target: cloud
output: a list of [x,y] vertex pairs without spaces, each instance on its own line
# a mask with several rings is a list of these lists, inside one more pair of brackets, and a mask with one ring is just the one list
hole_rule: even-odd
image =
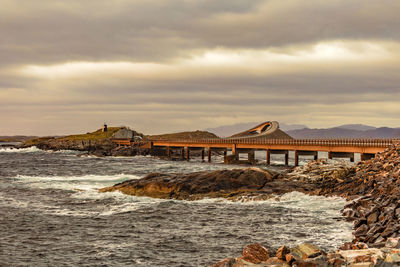
[[288,123],[302,123],[316,127],[358,122],[380,125],[399,126],[397,121],[400,77],[400,18],[397,13],[400,8],[400,2],[393,0],[354,0],[266,1],[212,0],[133,1],[121,0],[72,1],[46,0],[36,3],[19,0],[3,0],[0,12],[0,81],[1,119],[4,133],[58,134],[94,130],[105,120],[112,124],[127,124],[147,133],[156,133],[180,130],[199,129],[248,121],[281,120]]

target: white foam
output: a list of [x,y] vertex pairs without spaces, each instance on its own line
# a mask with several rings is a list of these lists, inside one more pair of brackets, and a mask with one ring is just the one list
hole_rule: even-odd
[[71,154],[71,153],[75,154],[79,153],[78,151],[68,150],[59,150],[55,151],[51,150],[44,150],[40,149],[35,146],[30,146],[32,147],[22,148],[16,148],[10,147],[12,148],[0,148],[0,153],[33,153],[37,152],[50,153]]
[[35,146],[31,146],[33,147],[23,148],[0,148],[0,153],[30,153],[36,152],[40,152],[44,151],[40,149]]
[[78,191],[95,190],[105,187],[113,185],[117,183],[132,179],[137,179],[141,177],[134,175],[129,175],[121,173],[123,174],[111,175],[94,175],[72,176],[29,176],[19,175],[14,178],[17,182],[25,184],[30,187],[45,189],[57,189]]
[[266,200],[259,200],[245,197],[241,199],[235,200],[231,200],[223,198],[207,198],[199,200],[193,201],[187,201],[189,204],[190,202],[197,203],[211,203],[239,205],[247,205],[251,206],[258,205],[263,205],[267,204],[272,206],[281,207],[288,207],[300,209],[315,210],[315,211],[322,210],[332,210],[330,209],[338,210],[342,209],[346,202],[345,198],[335,197],[312,196],[299,192],[291,192],[285,194],[281,196],[276,196]]

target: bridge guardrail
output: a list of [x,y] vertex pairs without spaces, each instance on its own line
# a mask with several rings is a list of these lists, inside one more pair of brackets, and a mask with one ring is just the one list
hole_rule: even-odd
[[206,143],[213,144],[217,143],[230,144],[247,144],[270,145],[307,145],[330,146],[357,146],[370,147],[372,146],[377,147],[387,147],[395,143],[399,143],[400,141],[399,139],[188,139],[166,140],[155,140],[148,140],[154,142],[182,143]]

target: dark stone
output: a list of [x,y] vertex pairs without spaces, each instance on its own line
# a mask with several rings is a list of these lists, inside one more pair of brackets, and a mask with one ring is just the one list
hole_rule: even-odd
[[276,256],[277,258],[282,260],[286,260],[286,254],[290,253],[289,252],[289,249],[285,246],[280,247],[277,251],[276,254]]
[[372,224],[376,222],[377,222],[378,218],[378,212],[375,212],[371,214],[367,217],[367,221],[368,225]]
[[356,229],[354,234],[357,236],[363,235],[367,233],[368,229],[368,226],[364,224],[362,225],[358,228]]
[[250,262],[256,264],[266,261],[269,259],[269,254],[268,249],[267,249],[257,242],[256,244],[251,244],[246,246],[244,249],[242,253],[242,259],[248,262]]

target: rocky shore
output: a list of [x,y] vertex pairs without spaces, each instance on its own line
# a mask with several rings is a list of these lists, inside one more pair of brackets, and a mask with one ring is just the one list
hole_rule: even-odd
[[[392,266],[400,262],[400,246],[399,242],[400,234],[400,145],[394,145],[385,151],[369,161],[361,162],[355,166],[344,163],[332,165],[325,160],[315,161],[280,174],[255,168],[184,174],[167,174],[153,173],[141,179],[128,181],[100,190],[104,192],[119,190],[125,193],[140,196],[193,200],[208,197],[223,197],[235,200],[249,199],[253,200],[270,198],[294,191],[299,191],[310,195],[333,196],[340,196],[350,200],[342,211],[348,220],[354,221],[354,241],[344,245],[336,252],[325,253],[309,244],[304,245],[300,248],[285,249],[283,246],[275,257],[268,250],[268,254],[258,245],[255,254],[264,253],[264,258],[257,263],[250,259],[247,252],[241,258],[227,259],[213,266],[345,266],[372,266],[376,264],[383,266]],[[303,249],[314,253],[301,252],[299,257],[295,251]],[[281,256],[282,251],[287,251],[286,257]],[[250,246],[245,251],[252,251]]]
[[259,243],[247,245],[244,249],[241,257],[231,258],[226,258],[208,267],[263,267],[272,266],[279,267],[300,266],[308,267],[343,266],[365,267],[374,266],[400,266],[400,248],[399,238],[389,238],[385,244],[385,247],[380,249],[374,248],[370,248],[364,243],[351,243],[345,244],[333,252],[325,252],[315,245],[306,243],[289,248],[284,245],[276,249],[267,248]]
[[109,156],[126,156],[149,155],[157,155],[162,152],[156,150],[144,149],[138,146],[126,147],[119,146],[114,143],[109,139],[95,139],[89,140],[54,138],[40,138],[31,143],[23,143],[17,147],[22,148],[34,146],[40,149],[45,150],[57,151],[64,150],[69,150],[80,151],[83,153],[78,156],[86,156],[91,155],[100,157]]
[[145,196],[168,199],[193,200],[197,200],[205,198],[214,198],[223,197],[234,201],[245,200],[261,200],[282,195],[289,192],[298,191],[308,193],[314,192],[316,188],[314,183],[308,183],[282,178],[280,174],[272,171],[263,170],[259,168],[248,168],[246,169],[220,170],[211,172],[207,171],[186,174],[176,173],[171,174],[157,173],[152,173],[141,179],[126,181],[107,188],[100,189],[100,192],[105,192],[120,191],[126,194],[138,196]]

